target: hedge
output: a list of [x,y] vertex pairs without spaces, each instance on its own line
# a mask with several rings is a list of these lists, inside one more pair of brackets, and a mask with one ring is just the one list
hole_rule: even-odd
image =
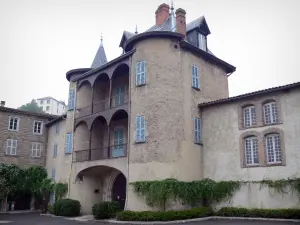
[[146,211],[139,212],[127,211],[118,212],[117,215],[117,220],[124,221],[164,221],[181,220],[197,218],[211,216],[213,213],[212,209],[208,207],[202,207],[198,208],[195,208],[187,210],[175,211],[164,211],[160,212]]
[[229,217],[247,217],[268,218],[272,218],[291,219],[300,219],[300,209],[291,208],[281,209],[261,209],[257,208],[249,209],[245,208],[229,207],[225,207],[216,212],[217,217],[218,216]]
[[60,199],[55,202],[53,206],[53,211],[54,215],[59,216],[72,217],[79,216],[80,214],[80,212],[81,206],[79,201],[70,199]]
[[104,202],[98,203],[93,205],[92,210],[93,215],[95,219],[107,219],[115,217],[117,212],[120,211],[120,206],[118,202],[112,201],[110,202]]

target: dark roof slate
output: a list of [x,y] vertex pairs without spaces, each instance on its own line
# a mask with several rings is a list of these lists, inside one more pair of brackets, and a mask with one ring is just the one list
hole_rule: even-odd
[[244,94],[227,98],[225,98],[213,101],[205,102],[198,104],[199,107],[202,107],[214,105],[223,103],[227,103],[240,100],[241,99],[243,99],[251,97],[265,94],[275,92],[287,90],[293,88],[300,88],[300,82],[295,82],[297,83],[293,83],[281,86],[274,87],[257,91]]
[[94,58],[93,62],[91,66],[91,68],[97,68],[105,64],[106,62],[107,64],[107,59],[104,48],[103,43],[101,38],[101,42],[97,52]]
[[48,119],[54,119],[58,117],[58,116],[45,113],[39,113],[33,112],[17,109],[6,107],[0,106],[0,111],[5,112],[17,114],[21,114],[25,115],[32,116],[40,117]]
[[46,122],[46,127],[49,127],[54,124],[61,121],[62,120],[67,118],[67,114],[64,114],[52,120],[47,123]]

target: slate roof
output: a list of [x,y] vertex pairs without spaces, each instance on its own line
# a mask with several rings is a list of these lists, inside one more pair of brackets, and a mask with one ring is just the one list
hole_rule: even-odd
[[91,68],[97,68],[105,64],[106,62],[107,64],[107,59],[104,48],[103,43],[103,41],[101,37],[101,42],[97,52],[94,58],[93,62],[91,66]]
[[232,97],[221,99],[213,101],[205,102],[198,104],[199,107],[214,105],[218,104],[231,102],[250,97],[261,95],[269,93],[287,90],[293,88],[300,88],[300,82],[295,82],[297,83],[293,83],[281,86],[274,87],[257,91],[244,94]]
[[20,114],[24,115],[33,116],[49,119],[54,119],[58,117],[58,116],[45,113],[39,113],[33,112],[17,109],[6,107],[0,106],[0,111],[5,112],[16,114]]
[[47,128],[48,127],[49,127],[54,124],[62,120],[67,118],[67,114],[64,114],[52,120],[45,124]]

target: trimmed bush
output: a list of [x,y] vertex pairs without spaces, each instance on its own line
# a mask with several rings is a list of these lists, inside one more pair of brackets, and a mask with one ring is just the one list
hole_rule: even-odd
[[99,220],[100,219],[106,219],[113,218],[115,217],[117,212],[120,211],[120,206],[118,202],[112,201],[110,202],[101,202],[93,205],[92,210],[93,215],[95,219]]
[[268,218],[272,218],[291,219],[300,219],[300,209],[286,208],[288,209],[262,209],[256,208],[250,209],[244,208],[228,207],[224,207],[226,208],[221,208],[216,214],[217,216],[230,217],[247,217]]
[[187,210],[175,211],[166,211],[158,212],[146,211],[140,212],[126,211],[118,212],[117,215],[117,220],[124,221],[164,221],[181,220],[197,218],[211,216],[213,213],[212,209],[208,207],[202,207],[198,208],[195,208]]
[[81,206],[79,201],[71,199],[60,199],[55,202],[53,206],[53,211],[54,215],[59,216],[72,217],[79,216],[80,214],[80,212]]

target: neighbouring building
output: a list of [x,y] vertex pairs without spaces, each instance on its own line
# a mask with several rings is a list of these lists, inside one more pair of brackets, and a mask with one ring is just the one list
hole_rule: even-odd
[[[210,30],[203,16],[189,23],[185,20],[186,12],[182,9],[175,10],[167,4],[163,4],[155,11],[155,25],[142,33],[124,31],[120,43],[123,53],[117,58],[107,62],[102,40],[91,67],[74,69],[67,72],[66,77],[70,83],[68,109],[65,114],[47,123],[48,135],[46,167],[50,178],[58,182],[66,182],[70,186],[67,197],[80,200],[83,214],[90,214],[94,203],[101,201],[116,200],[127,210],[154,210],[146,202],[133,191],[130,182],[171,178],[186,181],[198,180],[208,178],[219,181],[224,180],[238,180],[253,181],[267,179],[282,179],[298,175],[300,167],[300,139],[296,136],[300,131],[300,82],[233,97],[229,97],[228,78],[235,71],[235,67],[215,56],[209,49],[208,37]],[[287,194],[275,196],[267,189],[252,184],[243,187],[230,199],[214,206],[238,206],[264,208],[285,208],[299,206],[298,198],[291,191]],[[178,203],[169,204],[168,209],[181,208]]]
[[[15,164],[21,167],[28,167],[34,165],[44,166],[46,161],[46,148],[48,133],[44,125],[57,116],[41,113],[35,113],[6,107],[1,103],[0,110],[0,145],[2,150],[0,152],[0,163],[11,164]],[[30,196],[24,197],[16,202],[14,209],[22,209],[30,207]],[[0,203],[0,211],[4,211],[6,208],[6,200],[4,200],[1,207]]]
[[62,101],[59,101],[55,99],[52,97],[46,97],[42,98],[38,98],[37,101],[38,106],[43,108],[43,111],[50,114],[57,115],[61,115],[66,113],[67,108],[66,104]]

